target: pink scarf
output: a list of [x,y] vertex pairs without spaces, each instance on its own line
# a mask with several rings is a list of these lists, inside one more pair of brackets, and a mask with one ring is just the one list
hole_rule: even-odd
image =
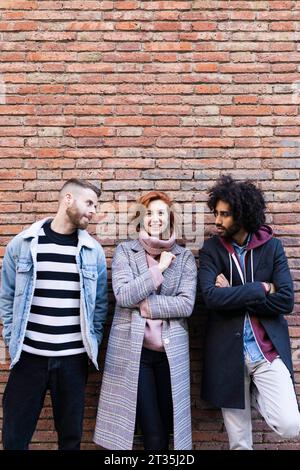
[[154,257],[160,255],[164,251],[171,251],[175,244],[176,240],[174,231],[171,236],[168,240],[162,240],[151,236],[142,228],[139,233],[139,240],[145,250],[149,255]]
[[[150,267],[158,265],[158,261],[155,260],[154,257],[160,255],[164,251],[171,251],[175,244],[175,236],[174,231],[169,240],[161,240],[157,238],[152,237],[142,228],[139,234],[139,240],[146,252],[146,256],[148,265]],[[154,319],[156,320],[146,318],[143,346],[144,347],[151,350],[163,352],[165,350],[162,339],[162,333],[163,321],[160,319]],[[143,306],[140,308],[143,309]]]

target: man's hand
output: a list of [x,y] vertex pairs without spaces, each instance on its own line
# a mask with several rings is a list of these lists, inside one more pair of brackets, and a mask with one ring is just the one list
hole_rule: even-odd
[[216,279],[215,286],[218,287],[222,288],[226,287],[230,287],[230,285],[227,279],[223,274],[219,274]]

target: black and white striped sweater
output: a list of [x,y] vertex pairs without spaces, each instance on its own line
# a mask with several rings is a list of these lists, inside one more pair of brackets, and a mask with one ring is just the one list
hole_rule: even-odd
[[37,249],[37,271],[35,288],[22,350],[30,353],[45,356],[62,356],[78,354],[85,352],[80,327],[80,289],[79,276],[76,259],[78,240],[77,231],[70,235],[64,235],[54,232],[50,226],[51,221],[47,221],[43,226],[39,234]]

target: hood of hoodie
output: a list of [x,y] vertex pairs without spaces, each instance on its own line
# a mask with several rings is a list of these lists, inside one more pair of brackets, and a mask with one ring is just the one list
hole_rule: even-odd
[[[253,233],[251,237],[251,239],[247,247],[247,251],[254,249],[262,245],[263,245],[273,237],[273,231],[271,227],[267,225],[262,225],[257,232]],[[223,237],[218,237],[221,243],[226,249],[230,254],[234,253],[234,249],[232,245],[230,240],[228,240]]]

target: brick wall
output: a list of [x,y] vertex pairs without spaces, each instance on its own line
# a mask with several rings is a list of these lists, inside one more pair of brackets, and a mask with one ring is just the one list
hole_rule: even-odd
[[[295,283],[296,303],[293,315],[289,319],[297,388],[300,393],[300,371],[298,350],[300,346],[299,171],[300,121],[298,114],[300,87],[299,63],[300,59],[300,1],[154,1],[2,0],[0,4],[0,177],[1,181],[0,232],[1,256],[10,238],[36,220],[55,212],[58,191],[65,179],[79,177],[102,182],[102,202],[117,202],[119,196],[126,194],[131,201],[142,192],[155,188],[168,191],[179,202],[205,202],[207,187],[223,172],[229,172],[237,178],[252,178],[265,191],[269,212],[268,219],[284,243]],[[195,316],[191,321],[191,351],[194,447],[198,449],[227,449],[227,439],[219,412],[207,406],[199,398],[203,321]],[[95,449],[91,441],[99,388],[99,374],[91,371],[87,394],[83,449]],[[56,440],[48,396],[32,444],[33,449],[54,449]],[[300,443],[284,443],[254,414],[254,439],[258,449],[300,449]],[[1,393],[7,380],[8,365],[8,361],[0,366]],[[111,239],[104,244],[109,261],[113,252],[115,242]],[[213,220],[206,214],[205,222],[209,225]]]

